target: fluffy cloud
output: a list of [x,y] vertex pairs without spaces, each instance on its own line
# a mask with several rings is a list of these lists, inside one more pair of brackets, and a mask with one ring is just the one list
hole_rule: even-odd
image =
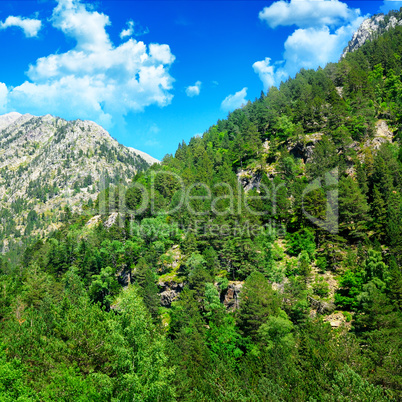
[[244,87],[243,89],[237,92],[233,95],[228,96],[223,100],[221,104],[221,108],[226,111],[232,111],[238,108],[247,103],[246,97],[247,95],[247,87]]
[[169,68],[175,59],[168,45],[152,44],[148,46],[143,42],[130,39],[115,47],[105,29],[110,23],[108,15],[88,10],[84,4],[74,0],[59,0],[51,19],[53,26],[75,40],[76,46],[67,52],[54,54],[40,58],[29,67],[27,74],[30,80],[8,90],[7,103],[9,109],[28,111],[37,114],[51,113],[67,118],[80,118],[91,119],[108,127],[116,123],[122,123],[126,114],[133,111],[141,111],[146,107],[153,104],[166,107],[171,101],[173,96],[170,92],[174,80],[169,73]]
[[136,25],[134,21],[130,20],[127,23],[127,28],[122,30],[120,34],[120,38],[122,39],[127,37],[136,36],[140,36],[149,33],[149,29],[146,27],[145,29],[140,27],[136,30]]
[[323,25],[332,26],[347,22],[359,16],[361,11],[358,9],[350,9],[347,4],[336,0],[291,0],[290,3],[283,1],[277,1],[270,6],[263,9],[259,14],[259,18],[264,21],[272,28],[282,25],[285,26],[296,25],[301,28],[323,26]]
[[42,21],[35,19],[24,18],[17,16],[9,16],[4,22],[0,22],[0,30],[2,30],[11,27],[18,27],[22,29],[26,37],[36,37],[42,26]]
[[120,38],[122,39],[126,37],[131,37],[134,33],[134,25],[133,21],[128,21],[127,26],[128,24],[128,28],[127,29],[123,29],[120,34]]
[[197,81],[193,86],[188,86],[185,91],[187,95],[187,96],[192,97],[197,96],[200,94],[201,84],[202,84],[201,81]]
[[[324,67],[327,63],[337,61],[354,32],[364,20],[360,15],[360,10],[349,9],[347,5],[336,0],[330,1],[296,1],[292,0],[289,4],[282,1],[277,2],[261,11],[259,17],[265,20],[270,26],[287,25],[295,24],[301,26],[310,25],[309,27],[296,29],[286,40],[284,46],[284,59],[271,65],[271,60],[268,56],[264,60],[253,63],[253,68],[263,83],[264,91],[274,85],[278,86],[281,82],[290,76],[294,76],[301,68],[314,69],[320,66]],[[336,24],[343,19],[351,19],[336,29],[331,30],[330,25]]]
[[271,59],[267,57],[264,60],[255,62],[253,66],[254,71],[258,74],[261,81],[263,82],[264,90],[266,90],[270,87],[278,84],[278,80],[280,82],[282,78],[286,78],[288,75],[282,68],[278,69],[273,65],[270,65]]
[[284,70],[290,75],[294,75],[300,68],[316,68],[319,66],[323,67],[329,62],[336,62],[339,58],[343,50],[355,31],[363,21],[365,17],[359,17],[352,23],[341,27],[331,34],[329,27],[315,28],[299,29],[289,36],[284,44],[285,50],[284,56],[285,62]]
[[0,83],[0,113],[2,114],[6,112],[6,104],[8,92],[6,85],[4,83]]
[[382,6],[380,8],[381,12],[386,13],[387,13],[391,10],[399,10],[402,5],[402,1],[390,0],[384,0],[384,2]]

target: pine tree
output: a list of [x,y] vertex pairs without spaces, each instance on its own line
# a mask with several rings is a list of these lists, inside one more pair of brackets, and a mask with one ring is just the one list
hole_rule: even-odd
[[278,315],[280,310],[280,300],[275,292],[264,276],[264,275],[258,272],[253,272],[247,279],[244,284],[241,295],[239,318],[239,326],[245,336],[249,336],[256,337],[260,326],[267,321],[268,317],[274,315]]
[[387,215],[387,210],[386,205],[379,190],[378,189],[377,185],[374,185],[373,196],[373,200],[370,206],[372,221],[371,225],[376,234],[377,238],[382,239],[385,234],[385,230]]
[[374,167],[373,174],[371,179],[373,189],[376,184],[381,192],[382,197],[385,202],[387,202],[390,195],[393,190],[393,179],[391,175],[387,165],[381,155],[377,155],[374,160]]
[[363,237],[367,226],[368,216],[367,214],[368,210],[367,202],[358,185],[351,177],[341,178],[339,185],[339,216],[340,220],[339,227],[341,232],[353,239],[357,239]]
[[357,162],[356,167],[356,177],[359,184],[359,186],[363,194],[366,196],[369,190],[367,177],[366,170],[360,162]]
[[142,296],[144,303],[152,317],[154,321],[158,321],[159,314],[160,298],[158,292],[158,288],[155,282],[154,275],[150,267],[144,258],[140,258],[138,262],[135,267],[135,272],[133,278],[139,287],[139,294]]
[[402,202],[400,194],[394,190],[390,195],[388,201],[386,231],[389,246],[393,254],[397,259],[398,263],[401,264],[402,262],[402,228],[401,224],[402,220]]

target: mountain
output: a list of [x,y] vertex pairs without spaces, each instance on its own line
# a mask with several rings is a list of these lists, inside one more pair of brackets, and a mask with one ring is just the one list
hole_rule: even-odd
[[4,129],[15,121],[22,116],[20,115],[22,114],[15,112],[10,112],[10,113],[3,115],[0,116],[0,130],[2,130]]
[[[81,215],[65,212],[57,230],[18,251],[21,257],[13,262],[9,252],[0,257],[0,400],[165,401],[402,401],[401,351],[402,295],[402,26],[395,25],[339,60],[315,71],[302,69],[297,75],[236,110],[187,143],[183,141],[175,152],[123,183],[110,171],[108,176],[119,188],[101,190],[94,204],[99,207],[108,194],[109,208],[94,208]],[[76,157],[71,139],[87,131],[80,121],[68,123],[69,140],[58,154],[63,161],[60,173],[52,178],[57,181],[72,163],[85,170],[87,158],[108,154],[109,147],[84,150]],[[29,212],[24,227],[33,226],[35,215]],[[53,169],[44,157],[43,177]],[[53,135],[55,148],[64,138],[60,133]],[[45,201],[31,199],[31,207],[40,208]],[[26,152],[22,142],[13,152]],[[23,199],[10,207],[16,212]],[[29,175],[21,163],[21,175]],[[73,191],[80,195],[80,185]]]
[[366,43],[367,41],[372,40],[378,37],[384,33],[398,25],[402,25],[402,11],[392,11],[386,15],[382,14],[378,14],[364,20],[360,26],[354,34],[352,38],[349,42],[347,47],[343,51],[341,58],[345,57],[347,53],[354,52]]
[[0,117],[0,215],[2,219],[0,227],[0,239],[10,237],[18,237],[22,234],[28,235],[33,231],[38,233],[58,226],[65,205],[75,209],[95,199],[100,190],[100,180],[109,184],[128,183],[140,171],[146,169],[149,165],[158,161],[145,153],[122,145],[110,136],[108,132],[94,122],[81,120],[69,121],[49,115],[38,117],[28,114],[23,115],[13,112]]

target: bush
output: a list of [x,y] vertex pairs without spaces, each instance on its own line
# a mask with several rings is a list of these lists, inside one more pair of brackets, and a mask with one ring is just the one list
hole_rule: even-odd
[[319,281],[316,281],[313,285],[313,291],[315,295],[322,297],[328,297],[329,293],[329,286],[327,282],[326,283],[323,279]]
[[319,257],[318,256],[316,263],[317,266],[322,273],[326,271],[327,267],[327,262],[325,257],[323,256]]
[[353,317],[352,318],[352,314],[350,312],[344,311],[342,313],[344,316],[346,320],[346,322],[351,322]]
[[286,238],[287,238],[288,242],[288,252],[290,255],[297,256],[303,251],[306,251],[309,255],[310,259],[313,259],[315,254],[315,248],[314,233],[311,229],[304,228],[292,234],[288,234]]

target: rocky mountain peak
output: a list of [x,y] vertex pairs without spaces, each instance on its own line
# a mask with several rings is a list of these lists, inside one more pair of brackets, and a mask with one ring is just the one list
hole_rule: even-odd
[[341,59],[345,57],[347,53],[354,52],[366,43],[366,41],[371,40],[392,28],[398,25],[402,25],[402,18],[399,12],[391,12],[387,15],[381,14],[375,15],[371,17],[364,20],[349,42],[347,47],[344,50],[342,54]]
[[13,123],[22,116],[20,113],[15,112],[11,112],[0,116],[0,130],[2,130],[6,128],[8,126]]
[[[32,231],[46,231],[57,226],[66,204],[72,209],[80,208],[91,200],[95,200],[101,188],[101,181],[110,184],[129,183],[138,171],[145,170],[149,165],[159,161],[146,153],[121,145],[104,129],[94,122],[79,120],[69,121],[51,115],[37,116],[12,112],[0,117],[0,241],[12,237],[17,237],[23,233],[28,234]],[[32,211],[45,218],[42,223],[36,217],[35,224],[27,227],[28,215],[37,217]]]

